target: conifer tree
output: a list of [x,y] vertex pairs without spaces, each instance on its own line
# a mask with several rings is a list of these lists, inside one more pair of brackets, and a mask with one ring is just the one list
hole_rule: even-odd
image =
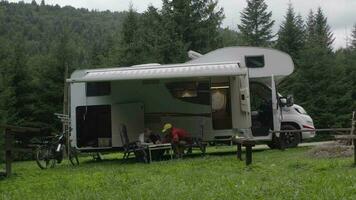
[[123,22],[119,40],[111,53],[112,64],[116,65],[125,66],[129,66],[142,63],[138,58],[141,50],[138,44],[138,36],[139,20],[138,15],[131,5],[126,17]]
[[18,39],[18,41],[10,52],[9,58],[12,58],[10,64],[7,69],[4,70],[5,79],[3,95],[4,108],[6,108],[6,123],[14,125],[20,125],[25,126],[32,122],[33,102],[32,94],[33,90],[31,86],[31,81],[29,75],[28,68],[26,62],[26,57],[25,53],[24,42],[21,36],[16,36]]
[[321,46],[320,47],[328,49],[331,53],[332,49],[332,45],[335,39],[332,32],[331,33],[330,27],[327,22],[327,18],[325,17],[321,8],[319,7],[316,14],[315,15],[315,29],[314,27],[315,33],[315,38],[317,45]]
[[290,3],[284,20],[281,25],[278,33],[277,48],[289,54],[294,58],[298,58],[299,52],[303,47],[304,45],[304,26],[303,21],[300,15],[296,16],[293,8],[291,4]]
[[356,49],[356,22],[353,27],[353,29],[351,35],[351,47],[352,49]]
[[237,25],[242,35],[245,45],[258,46],[270,46],[272,42],[274,36],[272,33],[272,27],[275,21],[271,19],[273,13],[267,11],[267,4],[262,0],[247,0],[247,6],[241,13],[241,24]]
[[219,31],[222,20],[224,18],[223,9],[218,7],[216,0],[163,0],[162,11],[165,27],[168,31],[172,41],[178,42],[177,46],[184,49],[182,49],[185,58],[187,50],[195,50],[204,53],[217,48],[221,42]]

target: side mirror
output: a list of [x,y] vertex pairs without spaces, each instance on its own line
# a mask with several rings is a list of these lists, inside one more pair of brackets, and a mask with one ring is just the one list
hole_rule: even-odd
[[280,104],[282,107],[287,105],[288,99],[285,97],[280,97],[279,100]]
[[292,95],[288,95],[286,99],[287,99],[286,105],[289,107],[293,105],[294,105],[294,99]]

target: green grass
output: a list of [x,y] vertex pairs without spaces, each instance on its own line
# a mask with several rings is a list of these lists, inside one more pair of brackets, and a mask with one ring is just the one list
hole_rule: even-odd
[[92,162],[90,157],[81,158],[82,164],[78,167],[72,167],[66,162],[53,169],[45,170],[40,170],[34,162],[18,162],[14,164],[14,175],[8,179],[0,180],[0,198],[5,199],[200,199],[206,200],[216,199],[356,199],[356,168],[352,167],[352,159],[316,159],[308,158],[306,154],[307,148],[289,149],[283,152],[276,150],[267,150],[254,152],[254,161],[251,167],[246,167],[243,162],[238,162],[231,147],[223,148],[209,148],[210,152],[226,152],[219,155],[210,154],[205,157],[186,158],[182,160],[155,162],[151,164],[131,163],[123,163],[117,158],[122,155],[116,154],[104,155],[108,160],[101,162]]

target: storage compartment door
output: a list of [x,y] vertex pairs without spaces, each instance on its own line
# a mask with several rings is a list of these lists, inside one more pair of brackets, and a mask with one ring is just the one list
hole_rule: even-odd
[[234,129],[244,129],[249,130],[250,134],[251,122],[250,100],[249,87],[249,82],[248,77],[247,75],[244,75],[240,76],[230,77],[231,98],[232,118],[232,124]]
[[[274,131],[279,131],[281,126],[281,107],[280,109],[278,98],[276,86],[273,74],[271,77],[271,81],[272,97],[271,96],[272,100],[273,116],[273,127]],[[279,134],[275,134],[278,136],[279,136]]]
[[129,136],[129,141],[132,142],[137,141],[138,139],[139,134],[143,132],[144,126],[144,107],[142,103],[130,103],[126,104],[116,104],[112,105],[112,110],[111,114],[112,122],[112,143],[113,147],[121,147],[122,143],[120,135],[120,126],[121,124],[125,124],[127,128],[128,138]]

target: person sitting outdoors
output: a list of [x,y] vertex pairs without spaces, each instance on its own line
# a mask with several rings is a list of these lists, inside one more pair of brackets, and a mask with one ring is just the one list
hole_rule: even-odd
[[[160,135],[155,133],[149,128],[145,128],[143,132],[139,136],[139,143],[144,146],[162,144]],[[150,159],[155,160],[160,160],[162,159],[165,152],[165,150],[159,149],[160,150],[156,150],[151,153],[152,158]],[[145,153],[149,154],[147,149]]]
[[180,128],[173,127],[172,124],[168,123],[166,123],[163,128],[162,133],[165,133],[166,135],[166,140],[171,143],[174,151],[177,157],[180,158],[183,156],[186,145],[192,143],[192,138],[190,134],[185,130]]
[[161,143],[161,139],[159,135],[152,132],[153,131],[149,128],[145,128],[143,132],[139,136],[139,142],[142,144],[152,143],[155,144],[159,144]]

